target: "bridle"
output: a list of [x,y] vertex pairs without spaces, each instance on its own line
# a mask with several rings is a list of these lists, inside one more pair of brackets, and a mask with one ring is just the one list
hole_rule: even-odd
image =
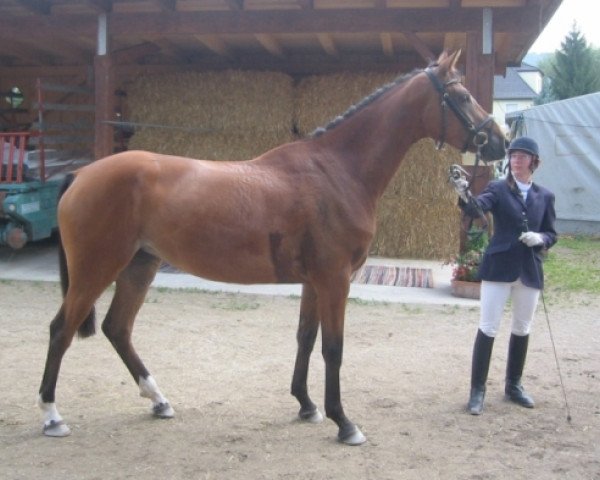
[[446,139],[447,123],[447,108],[449,107],[461,123],[468,133],[468,135],[462,150],[462,154],[466,152],[471,142],[477,147],[479,153],[482,147],[486,145],[488,141],[488,134],[483,130],[493,121],[493,117],[490,115],[476,127],[470,119],[457,103],[455,99],[451,97],[447,90],[448,86],[461,83],[460,79],[453,79],[443,84],[434,73],[431,67],[424,70],[433,85],[440,95],[442,112],[441,119],[441,130],[440,137],[436,145],[437,149],[441,149],[445,143]]
[[[447,108],[449,107],[464,127],[468,134],[463,147],[462,154],[466,152],[471,142],[475,145],[477,149],[473,173],[467,187],[469,189],[477,175],[477,171],[481,157],[481,150],[488,142],[488,134],[483,130],[493,121],[493,117],[490,115],[476,126],[459,106],[454,98],[447,92],[447,87],[461,82],[458,78],[452,79],[444,83],[434,74],[431,67],[424,70],[432,84],[440,95],[442,112],[441,119],[441,129],[440,138],[437,142],[436,147],[439,151],[445,143],[447,127]],[[481,236],[489,225],[483,211],[479,208],[480,217],[482,221],[482,227],[476,235]],[[472,216],[469,222],[468,230],[471,230],[473,219]]]

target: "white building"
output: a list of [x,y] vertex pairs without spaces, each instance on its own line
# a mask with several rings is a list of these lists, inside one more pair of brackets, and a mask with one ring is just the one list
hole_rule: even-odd
[[536,67],[524,63],[519,67],[508,67],[506,71],[506,76],[495,75],[494,80],[494,91],[493,114],[494,118],[499,125],[505,125],[505,115],[515,111],[524,110],[534,105],[535,100],[542,90],[543,73]]

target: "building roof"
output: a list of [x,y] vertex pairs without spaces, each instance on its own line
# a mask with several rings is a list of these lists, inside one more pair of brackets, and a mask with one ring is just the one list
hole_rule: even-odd
[[538,95],[523,79],[520,74],[524,72],[540,72],[540,70],[530,65],[524,64],[520,67],[508,67],[505,76],[497,75],[494,78],[494,100],[511,99],[521,99],[523,100],[532,99],[538,96]]
[[117,64],[132,66],[160,66],[185,65],[200,69],[241,68],[286,70],[292,74],[339,68],[368,70],[391,69],[403,71],[424,65],[424,58],[436,58],[442,50],[467,52],[468,39],[482,31],[484,23],[493,27],[495,72],[504,73],[505,66],[520,62],[563,0],[223,0],[1,0],[0,5],[0,68],[39,67],[73,67],[90,65],[96,53],[98,31],[103,23],[109,32],[108,48]]

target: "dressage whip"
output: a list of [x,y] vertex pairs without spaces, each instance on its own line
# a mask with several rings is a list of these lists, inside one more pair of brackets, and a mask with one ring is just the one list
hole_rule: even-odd
[[[542,288],[540,292],[545,317],[553,352],[559,378],[561,388],[563,395],[567,415],[566,419],[569,424],[572,419],[565,386],[564,383],[556,348],[550,320],[544,294],[544,289]],[[530,247],[531,256],[534,263],[535,264],[534,252],[532,247]],[[524,222],[525,231],[528,231],[527,219],[525,217]],[[535,269],[538,282],[540,282],[538,271]]]
[[571,423],[572,418],[566,392],[566,389],[564,385],[562,374],[553,335],[549,318],[548,312],[546,307],[544,294],[542,288],[541,293],[542,303],[548,328],[550,338],[553,350],[561,387],[564,399],[567,415],[566,419],[568,423]]

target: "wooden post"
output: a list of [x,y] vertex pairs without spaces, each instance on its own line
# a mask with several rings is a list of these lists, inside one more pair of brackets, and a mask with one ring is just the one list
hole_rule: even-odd
[[96,160],[112,154],[114,146],[114,130],[113,126],[105,122],[114,120],[114,114],[116,105],[116,101],[114,93],[115,89],[115,77],[113,61],[108,49],[107,20],[106,15],[100,15],[98,25],[98,43],[97,54],[94,60],[95,105],[95,138],[94,155]]
[[493,108],[493,98],[494,66],[495,54],[482,54],[482,32],[469,32],[467,35],[466,77],[465,82],[467,87],[481,106],[491,113]]
[[[484,49],[483,34],[484,28],[491,28],[491,25],[485,26],[482,21],[482,30],[467,33],[466,77],[465,82],[466,86],[481,106],[491,114],[493,107],[493,92],[495,55],[492,47],[490,54],[483,54]],[[471,190],[474,195],[480,194],[492,177],[492,169],[483,164],[478,167],[477,176],[472,183]],[[462,220],[460,228],[460,252],[465,250],[467,238],[466,231],[469,221]],[[464,167],[471,174],[474,167]],[[486,49],[489,45],[489,37],[486,43]],[[493,35],[493,30],[486,35]],[[488,22],[492,21],[488,18],[484,19]]]

